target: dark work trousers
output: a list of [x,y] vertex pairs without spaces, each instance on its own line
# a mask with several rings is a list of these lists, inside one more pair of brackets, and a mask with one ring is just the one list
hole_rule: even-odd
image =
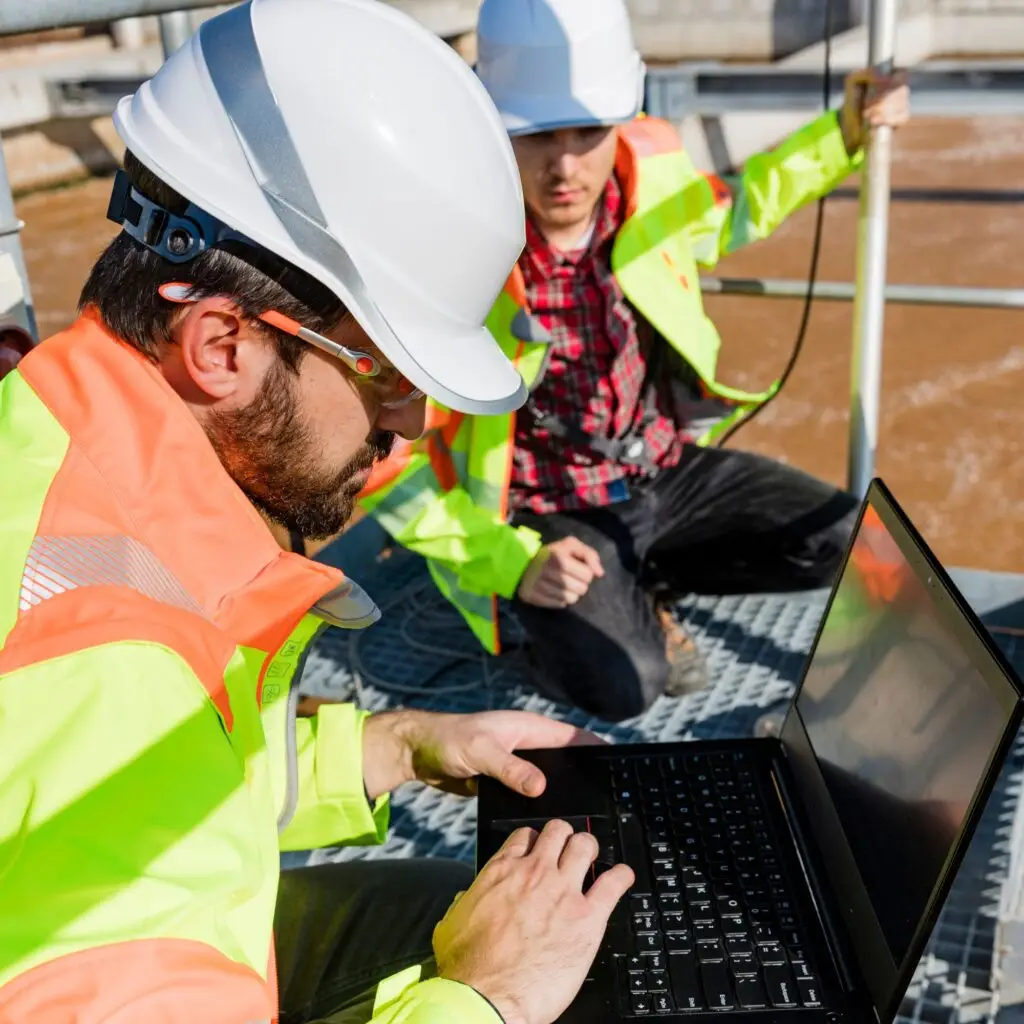
[[363,1024],[371,1019],[377,982],[416,964],[424,964],[424,977],[433,976],[432,933],[458,894],[468,888],[473,878],[473,869],[459,862],[443,860],[398,860],[349,861],[282,872],[275,917],[275,943],[280,994],[281,1024]]
[[758,455],[735,450],[687,446],[681,463],[632,488],[629,499],[606,507],[541,515],[520,511],[512,522],[538,530],[546,544],[572,534],[598,551],[605,571],[574,606],[554,611],[515,601],[513,606],[528,636],[539,685],[603,720],[617,721],[639,715],[664,691],[669,672],[664,636],[646,585],[656,577],[676,591],[709,594],[786,592],[830,585],[842,559],[858,509],[856,498],[801,471]]

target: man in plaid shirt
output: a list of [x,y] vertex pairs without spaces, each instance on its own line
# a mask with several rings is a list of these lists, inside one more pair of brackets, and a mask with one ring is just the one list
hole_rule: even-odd
[[[562,125],[553,131],[538,123],[513,136],[527,207],[527,246],[520,260],[529,311],[551,341],[545,373],[517,417],[509,502],[514,524],[538,530],[545,544],[522,578],[514,604],[530,639],[539,684],[548,691],[612,719],[637,712],[663,692],[680,693],[701,686],[706,678],[701,658],[669,614],[656,608],[640,575],[655,561],[660,578],[679,590],[714,593],[785,590],[827,585],[840,561],[857,504],[853,498],[796,469],[747,452],[694,445],[690,424],[678,419],[666,387],[652,387],[649,372],[660,338],[626,299],[611,267],[611,249],[625,217],[622,189],[615,173],[616,129],[603,124]],[[907,90],[899,80],[852,76],[840,125],[849,152],[856,152],[867,122],[897,125],[906,120]],[[602,451],[609,438],[642,440],[644,460],[624,461]],[[624,672],[595,638],[597,634],[629,652],[632,672]]]
[[[480,12],[478,74],[505,120],[516,154],[527,209],[526,246],[506,293],[520,308],[507,331],[499,303],[488,322],[507,353],[544,350],[539,372],[523,372],[531,397],[515,416],[510,475],[443,484],[433,505],[421,493],[411,502],[401,486],[374,511],[401,544],[423,553],[482,642],[489,643],[480,592],[510,597],[527,636],[539,688],[610,721],[638,715],[663,693],[677,694],[703,686],[707,675],[695,647],[650,595],[655,581],[678,591],[715,593],[792,590],[829,584],[841,560],[858,503],[853,497],[796,469],[754,454],[695,443],[729,407],[713,397],[729,390],[713,380],[717,337],[700,304],[696,262],[708,265],[739,246],[769,233],[788,213],[842,182],[852,170],[870,123],[897,126],[907,119],[908,93],[900,77],[858,72],[848,78],[846,103],[749,164],[728,190],[696,173],[669,124],[636,119],[644,72],[621,0],[485,0]],[[458,437],[470,437],[467,465],[505,467],[503,451],[474,451],[503,432],[479,430],[466,419]],[[469,507],[470,502],[501,490],[497,504]],[[637,280],[639,265],[650,284]]]

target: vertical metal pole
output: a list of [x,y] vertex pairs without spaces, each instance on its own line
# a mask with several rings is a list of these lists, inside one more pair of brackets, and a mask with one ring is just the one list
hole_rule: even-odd
[[[848,480],[849,489],[860,497],[865,493],[873,476],[878,437],[885,302],[892,133],[890,127],[872,130],[861,178],[852,361]],[[878,71],[889,72],[893,69],[898,0],[871,0],[868,13],[869,64]]]
[[175,11],[159,16],[159,30],[164,59],[166,59],[188,41],[193,33],[188,11]]
[[23,293],[21,302],[13,311],[13,320],[31,335],[33,339],[38,341],[38,331],[32,302],[28,276],[20,240],[20,234],[23,224],[16,216],[2,145],[0,143],[0,255],[9,254],[13,259],[16,270],[21,280]]
[[121,19],[114,22],[111,26],[112,33],[116,46],[120,49],[128,50],[141,48],[145,45],[146,21],[139,17]]

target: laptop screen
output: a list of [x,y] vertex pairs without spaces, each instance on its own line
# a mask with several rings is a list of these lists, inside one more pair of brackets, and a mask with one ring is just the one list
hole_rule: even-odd
[[979,668],[992,660],[981,645],[950,619],[961,615],[919,554],[913,566],[873,506],[868,505],[831,603],[795,705],[835,813],[895,967],[903,964],[975,795],[1006,730],[1016,696],[1009,684],[993,687],[992,672]]

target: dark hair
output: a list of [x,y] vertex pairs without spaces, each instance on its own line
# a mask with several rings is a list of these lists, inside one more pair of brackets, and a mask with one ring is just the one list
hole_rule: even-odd
[[[107,328],[115,335],[154,360],[160,344],[171,342],[171,326],[178,308],[157,293],[160,285],[176,281],[191,284],[196,298],[226,294],[236,301],[243,315],[251,319],[275,341],[284,364],[294,370],[308,347],[304,342],[255,319],[262,311],[275,310],[321,334],[331,330],[345,317],[345,308],[333,293],[299,269],[262,250],[235,243],[206,250],[186,264],[171,264],[124,232],[117,235],[95,263],[80,295],[79,308],[95,307]],[[152,201],[177,214],[183,214],[189,202],[150,171],[130,151],[125,154],[124,167],[133,187]]]

